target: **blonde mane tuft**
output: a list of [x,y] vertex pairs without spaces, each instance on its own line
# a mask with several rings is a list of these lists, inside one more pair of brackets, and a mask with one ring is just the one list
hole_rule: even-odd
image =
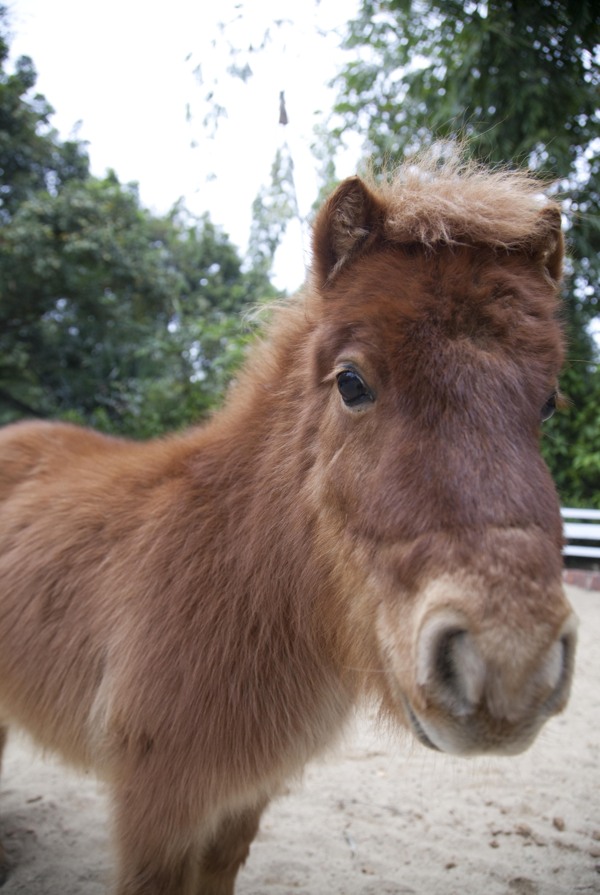
[[512,170],[505,167],[492,168],[468,159],[461,144],[436,143],[425,152],[406,161],[378,182],[372,173],[368,173],[366,179],[370,187],[386,205],[384,232],[389,241],[397,243],[449,244],[456,243],[480,244],[495,248],[514,249],[526,244],[534,231],[541,211],[548,208],[559,210],[559,206],[544,195],[547,184],[527,170]]

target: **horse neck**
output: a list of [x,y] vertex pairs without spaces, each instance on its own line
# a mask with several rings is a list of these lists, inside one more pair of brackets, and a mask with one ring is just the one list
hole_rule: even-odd
[[[297,386],[288,371],[296,369],[294,356],[304,343],[306,332],[297,333],[298,311],[285,309],[271,331],[270,338],[256,349],[233,387],[223,410],[217,413],[209,425],[197,431],[197,455],[194,462],[196,481],[203,493],[210,493],[219,517],[225,544],[241,576],[262,584],[256,587],[256,599],[277,587],[281,595],[288,594],[289,600],[300,599],[299,591],[314,592],[309,580],[323,577],[322,568],[318,570],[312,540],[312,522],[310,510],[302,499],[302,471],[306,466],[307,444],[295,399]],[[302,327],[310,328],[302,315]]]
[[186,436],[188,477],[184,485],[190,515],[183,523],[197,540],[203,557],[190,559],[202,581],[217,590],[223,587],[226,604],[214,610],[229,618],[222,635],[239,639],[230,643],[231,651],[240,650],[240,638],[252,638],[244,653],[259,663],[261,648],[267,665],[275,655],[295,666],[299,677],[329,683],[349,697],[357,683],[348,675],[345,651],[339,640],[338,596],[332,573],[319,546],[319,508],[312,505],[311,489],[307,485],[315,445],[311,408],[298,406],[302,378],[308,375],[302,357],[311,330],[305,314],[301,314],[301,333],[297,313],[285,311],[283,321],[277,322],[269,340],[254,353],[232,390],[224,409],[207,425]]

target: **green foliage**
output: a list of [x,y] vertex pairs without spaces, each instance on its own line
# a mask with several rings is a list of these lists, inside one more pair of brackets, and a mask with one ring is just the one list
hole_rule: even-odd
[[295,218],[300,218],[293,175],[294,165],[288,148],[285,143],[276,153],[271,169],[270,184],[261,188],[252,205],[252,220],[248,253],[254,268],[263,272],[266,277],[270,275],[276,252],[282,240],[289,222]]
[[274,293],[262,271],[244,272],[236,249],[206,215],[196,219],[177,206],[167,217],[156,217],[141,206],[135,185],[122,185],[113,173],[102,179],[90,177],[85,149],[80,143],[62,143],[47,122],[52,111],[42,96],[30,96],[36,77],[30,60],[19,60],[14,75],[7,75],[1,67],[7,56],[6,41],[0,38],[0,423],[31,415],[66,418],[108,431],[146,437],[196,421],[216,403],[243,354],[248,335],[242,328],[240,310]]
[[[72,141],[61,143],[55,131],[49,124],[53,109],[42,96],[36,94],[30,99],[26,98],[35,85],[36,75],[31,59],[22,56],[17,62],[14,74],[9,75],[4,70],[8,52],[8,43],[0,31],[0,224],[13,212],[26,197],[36,190],[47,189],[55,191],[71,179],[85,177],[88,172],[88,160],[82,145]],[[0,29],[6,14],[6,9],[0,5]]]
[[45,416],[68,415],[107,429],[143,434],[183,424],[210,408],[223,389],[227,374],[239,354],[240,338],[239,310],[249,301],[258,300],[255,284],[243,272],[234,248],[209,220],[156,219],[140,206],[135,188],[122,187],[113,176],[101,181],[93,179],[69,183],[55,195],[39,192],[21,205],[1,234],[0,253],[0,397],[5,415],[28,409]]
[[342,72],[337,111],[344,116],[344,124],[363,130],[374,153],[394,157],[431,139],[431,135],[449,136],[463,129],[474,139],[478,154],[505,161],[509,158],[526,160],[539,148],[550,171],[565,175],[574,156],[597,135],[598,46],[600,19],[597,4],[591,0],[492,0],[486,3],[457,0],[363,0],[357,20],[350,22],[345,45],[356,57]]
[[600,416],[598,412],[600,405],[600,378],[597,365],[585,363],[579,365],[572,362],[564,372],[561,385],[566,397],[566,406],[544,425],[542,451],[552,469],[562,503],[569,506],[600,508]]
[[544,449],[565,503],[600,506],[600,470],[597,447],[600,443],[600,416],[597,412],[600,382],[595,345],[586,327],[600,312],[600,117],[598,101],[600,82],[600,9],[594,0],[491,0],[484,2],[449,0],[362,0],[357,18],[349,23],[345,46],[352,57],[337,78],[338,96],[328,138],[340,141],[352,130],[365,135],[365,150],[381,168],[441,137],[465,136],[474,155],[496,162],[527,163],[545,177],[557,180],[565,214],[569,250],[568,277],[565,292],[565,321],[569,345],[568,364],[561,384],[570,404],[548,427]]

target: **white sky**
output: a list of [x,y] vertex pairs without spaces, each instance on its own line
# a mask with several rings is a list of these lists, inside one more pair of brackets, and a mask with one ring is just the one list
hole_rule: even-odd
[[[193,213],[209,212],[243,251],[246,247],[251,217],[251,204],[261,184],[267,183],[275,151],[286,140],[295,163],[295,178],[301,214],[307,214],[318,190],[314,163],[310,151],[317,110],[329,111],[334,93],[325,87],[343,59],[333,28],[341,28],[357,9],[357,0],[248,0],[242,20],[234,0],[173,0],[168,4],[154,0],[103,0],[102,4],[81,0],[10,0],[11,59],[31,55],[38,73],[37,88],[57,110],[52,123],[67,138],[77,125],[77,136],[88,142],[93,173],[100,175],[113,167],[122,182],[138,181],[142,203],[162,214],[181,197]],[[306,234],[301,235],[299,225],[293,228],[277,260],[277,284],[292,289],[301,283],[307,256]],[[230,63],[226,40],[241,48],[259,45],[268,27],[273,38],[264,52],[246,56],[255,74],[247,83],[222,75]],[[215,78],[219,78],[216,94],[229,113],[213,140],[202,124],[207,109],[203,101]],[[284,89],[290,125],[279,126],[279,92]],[[339,168],[340,177],[352,173],[358,149]],[[218,29],[218,22],[230,22],[225,34]],[[204,82],[198,82],[198,65]]]

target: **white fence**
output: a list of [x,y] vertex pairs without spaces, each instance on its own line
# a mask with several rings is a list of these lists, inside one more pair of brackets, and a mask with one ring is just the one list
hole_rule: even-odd
[[600,559],[600,510],[586,509],[562,508],[561,512],[564,522],[564,532],[567,542],[563,549],[564,556],[582,557],[590,559]]

